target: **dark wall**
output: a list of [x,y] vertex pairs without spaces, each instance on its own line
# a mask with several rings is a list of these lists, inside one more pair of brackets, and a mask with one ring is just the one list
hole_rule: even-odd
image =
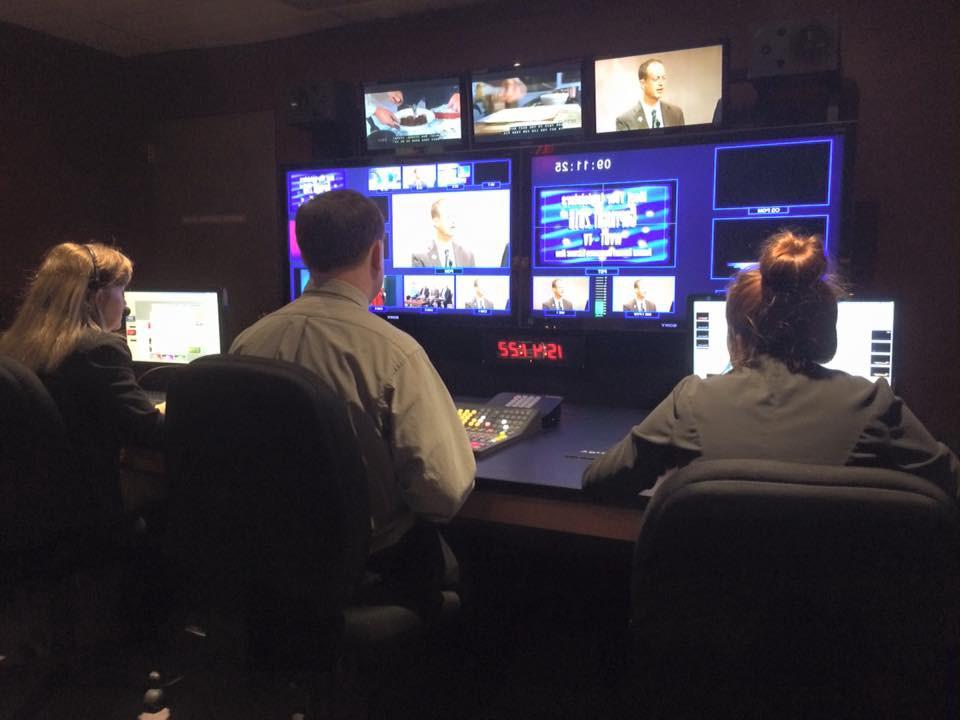
[[[271,109],[278,112],[277,157],[282,163],[309,160],[309,138],[303,131],[284,126],[281,112],[285,90],[305,82],[323,80],[357,81],[423,75],[505,64],[513,59],[535,61],[690,45],[719,38],[730,39],[733,69],[744,69],[750,61],[750,24],[835,13],[841,18],[843,72],[859,89],[859,119],[855,198],[874,221],[857,228],[875,248],[873,272],[864,289],[888,293],[901,301],[903,328],[898,389],[933,430],[956,445],[960,440],[960,379],[957,374],[960,264],[957,161],[960,132],[955,117],[958,99],[957,5],[949,0],[933,0],[920,4],[897,0],[862,3],[857,0],[791,2],[759,0],[711,3],[685,0],[639,7],[628,2],[536,1],[499,3],[339,30],[256,46],[142,58],[136,64],[149,112],[181,116]],[[735,109],[745,116],[754,97],[749,87],[734,88]]]
[[[859,119],[855,198],[875,221],[858,228],[875,247],[874,266],[865,289],[887,293],[901,301],[903,326],[898,390],[935,433],[960,445],[960,382],[956,359],[960,350],[960,224],[957,162],[960,131],[955,116],[958,103],[957,4],[949,0],[860,2],[856,0],[746,0],[711,3],[683,0],[640,6],[615,1],[532,0],[524,3],[496,3],[349,28],[253,46],[166,54],[136,59],[126,64],[130,106],[137,116],[130,126],[138,142],[129,145],[134,174],[129,183],[136,195],[127,206],[115,191],[106,207],[74,205],[78,222],[106,222],[114,209],[118,218],[129,212],[128,245],[152,258],[166,242],[156,223],[155,177],[144,148],[174,124],[228,114],[238,147],[260,123],[260,113],[272,113],[277,121],[273,152],[277,163],[307,161],[311,151],[309,132],[284,125],[282,109],[286,90],[301,83],[331,80],[354,82],[457,71],[519,59],[527,62],[699,44],[721,38],[730,39],[732,67],[743,70],[750,60],[750,24],[835,13],[841,21],[844,73],[859,90]],[[248,281],[252,273],[275,274],[281,251],[277,236],[258,238],[259,229],[242,242],[262,242],[224,263],[205,262],[213,282],[232,287],[233,300],[244,307],[239,324],[278,305],[281,289]],[[56,180],[40,180],[53,191],[73,175],[56,143],[40,137],[33,143],[54,163]],[[263,196],[269,183],[237,182],[235,205],[263,207]],[[121,82],[110,74],[89,74],[78,84],[95,85],[94,96],[110,95]],[[733,88],[737,115],[748,118],[754,95],[748,85]],[[88,109],[107,133],[123,134],[104,113]],[[96,181],[84,176],[81,191],[86,198],[96,198]],[[108,178],[112,161],[101,159],[95,178]],[[44,85],[34,91],[53,101],[59,92]],[[264,264],[267,245],[278,255],[252,272],[250,266]],[[267,172],[266,152],[257,155],[256,164]],[[76,118],[76,110],[67,108],[64,117]],[[278,228],[275,196],[272,224]],[[103,145],[99,136],[91,140],[92,148]]]
[[123,243],[128,217],[131,133],[129,94],[124,84],[124,66],[121,59],[0,23],[0,249],[0,328],[9,323],[29,269],[35,268],[44,250],[59,241],[116,238]]

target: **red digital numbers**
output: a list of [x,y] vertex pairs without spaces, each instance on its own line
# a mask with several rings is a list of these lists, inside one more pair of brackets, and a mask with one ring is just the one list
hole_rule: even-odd
[[504,340],[497,340],[497,353],[500,358],[510,360],[522,360],[556,362],[562,362],[564,358],[563,346],[561,343],[524,340]]

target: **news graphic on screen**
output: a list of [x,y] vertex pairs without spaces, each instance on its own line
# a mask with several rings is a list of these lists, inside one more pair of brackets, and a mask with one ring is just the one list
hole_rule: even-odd
[[390,164],[291,170],[286,173],[288,234],[291,298],[296,298],[309,288],[310,275],[297,244],[295,220],[300,204],[333,188],[349,188],[368,196],[379,208],[385,220],[384,286],[369,306],[373,313],[388,315],[445,315],[503,317],[511,313],[510,278],[511,189],[512,161],[508,158],[475,158],[426,163]]
[[368,150],[382,150],[406,146],[437,144],[458,145],[462,140],[461,95],[459,78],[455,78],[385,84],[364,84],[364,93],[366,146]]
[[202,356],[220,353],[222,349],[221,335],[220,302],[216,291],[191,292],[175,291],[129,291],[125,291],[125,302],[130,311],[124,323],[126,341],[135,362],[185,364]]
[[[686,299],[693,295],[722,293],[735,271],[756,262],[762,242],[775,232],[787,228],[822,237],[829,255],[838,241],[842,207],[843,128],[826,135],[726,143],[722,141],[676,146],[532,156],[530,166],[532,223],[530,314],[545,321],[589,326],[671,330],[686,323]],[[756,183],[741,166],[761,167],[774,154],[784,171],[776,183]]]
[[723,94],[723,45],[717,45],[596,60],[594,66],[596,90],[596,130],[597,134],[711,124],[718,118]]
[[475,72],[471,75],[473,131],[474,140],[479,143],[501,141],[534,141],[582,136],[582,106],[581,65],[578,61],[527,67],[513,67],[508,70]]
[[[828,368],[876,381],[880,376],[893,383],[893,342],[895,309],[893,300],[845,300],[838,303],[837,334],[837,350],[833,359],[823,365]],[[690,334],[693,373],[704,378],[732,370],[727,343],[726,302],[721,298],[699,299],[693,299],[691,311],[693,322]]]

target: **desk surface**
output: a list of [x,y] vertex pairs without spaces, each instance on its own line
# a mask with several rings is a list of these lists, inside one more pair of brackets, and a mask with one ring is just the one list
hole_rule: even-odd
[[478,479],[566,490],[582,490],[582,474],[591,461],[625,436],[631,428],[646,416],[645,410],[564,404],[558,425],[523,439],[479,461],[477,471]]
[[646,414],[643,410],[564,404],[558,425],[502,449],[477,463],[477,489],[466,502],[459,515],[463,519],[632,542],[637,538],[645,498],[638,498],[638,503],[624,506],[599,502],[582,494],[582,473],[591,461],[625,436],[632,426],[641,421]]

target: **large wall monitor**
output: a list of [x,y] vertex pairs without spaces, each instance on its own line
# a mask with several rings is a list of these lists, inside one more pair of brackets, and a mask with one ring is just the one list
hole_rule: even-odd
[[724,51],[720,44],[703,47],[596,60],[594,67],[596,94],[596,133],[607,133],[711,124],[719,117],[723,92],[724,74],[723,65]]
[[424,81],[369,84],[364,85],[364,124],[367,150],[372,151],[414,146],[443,145],[458,146],[462,144],[461,93],[459,78],[450,78]]
[[829,134],[763,140],[716,142],[628,150],[590,151],[531,157],[531,194],[532,200],[531,315],[546,322],[573,327],[673,329],[684,323],[687,296],[722,292],[735,271],[757,260],[762,241],[782,227],[822,236],[828,254],[834,254],[840,231],[844,135],[839,129]]
[[185,364],[197,358],[222,352],[222,319],[220,313],[221,303],[217,291],[188,292],[184,291],[125,291],[125,302],[130,311],[125,320],[125,337],[134,362]]
[[512,67],[508,70],[474,72],[471,77],[473,128],[473,138],[476,143],[503,141],[549,141],[582,137],[582,100],[581,63],[576,61],[526,67]]
[[382,163],[345,167],[302,168],[286,172],[286,186],[291,298],[299,296],[309,283],[309,274],[301,255],[295,232],[295,216],[300,205],[316,195],[333,189],[350,188],[370,197],[379,207],[385,219],[385,277],[382,291],[373,301],[370,310],[379,314],[486,316],[508,316],[511,311],[510,247],[512,160],[506,157],[461,159],[401,164]]
[[[882,377],[893,383],[893,371],[894,301],[847,300],[838,304],[837,334],[838,342],[836,356],[824,366],[873,380]],[[692,301],[691,313],[693,320],[689,333],[693,373],[701,377],[724,373],[731,369],[727,342],[726,303],[722,298],[697,299]]]

